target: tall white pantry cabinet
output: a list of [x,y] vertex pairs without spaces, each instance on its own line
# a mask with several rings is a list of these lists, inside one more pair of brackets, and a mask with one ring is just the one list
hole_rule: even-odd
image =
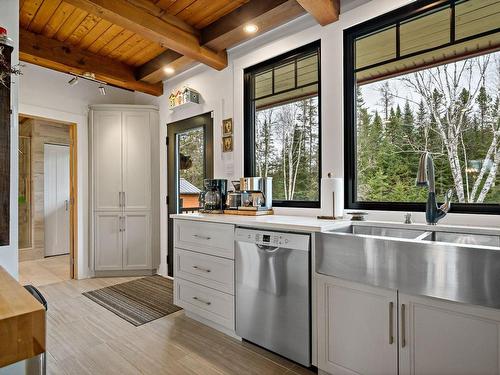
[[159,121],[158,110],[155,106],[113,105],[96,105],[90,107],[89,121],[90,169],[90,233],[91,261],[90,268],[94,270],[96,276],[131,275],[151,274],[155,272],[160,262],[159,225],[160,196],[159,189]]

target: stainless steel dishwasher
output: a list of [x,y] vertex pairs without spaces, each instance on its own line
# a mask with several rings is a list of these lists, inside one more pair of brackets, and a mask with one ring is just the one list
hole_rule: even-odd
[[235,250],[236,310],[236,333],[242,338],[279,354],[305,366],[311,366],[310,272],[310,236],[303,234],[267,231],[241,228],[237,228],[235,236],[236,245]]

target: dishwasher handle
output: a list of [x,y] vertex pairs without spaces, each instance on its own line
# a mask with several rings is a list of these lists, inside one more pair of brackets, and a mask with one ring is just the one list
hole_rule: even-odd
[[279,247],[271,246],[267,245],[255,244],[256,245],[258,249],[273,253],[278,251],[281,248]]

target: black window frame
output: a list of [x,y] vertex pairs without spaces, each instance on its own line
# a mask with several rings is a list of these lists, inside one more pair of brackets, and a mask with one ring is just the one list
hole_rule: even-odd
[[[407,5],[344,30],[343,41],[344,63],[343,61],[344,75],[344,172],[345,205],[346,209],[361,210],[396,211],[415,211],[426,212],[426,202],[387,202],[357,201],[356,168],[357,157],[356,122],[356,93],[355,62],[355,45],[356,39],[384,29],[390,26],[397,25],[411,18],[448,5],[451,7],[453,18],[456,0],[419,0],[414,3]],[[489,214],[500,214],[500,204],[456,203],[452,201],[450,213]],[[473,39],[479,36],[470,37],[455,41],[455,35],[454,22],[451,21],[450,35],[452,43]],[[444,46],[438,46],[418,53],[428,52],[442,48]],[[482,34],[497,33],[500,29],[496,29]],[[399,57],[398,53],[397,59],[407,58],[412,54]]]
[[255,152],[255,108],[253,104],[252,95],[253,86],[252,83],[252,76],[258,73],[269,69],[313,52],[317,52],[318,56],[318,126],[318,201],[280,200],[273,199],[273,206],[278,207],[309,208],[320,208],[321,196],[322,154],[322,139],[321,135],[322,131],[321,96],[321,39],[308,44],[295,49],[260,63],[244,69],[244,172],[245,176],[251,177],[256,175]]

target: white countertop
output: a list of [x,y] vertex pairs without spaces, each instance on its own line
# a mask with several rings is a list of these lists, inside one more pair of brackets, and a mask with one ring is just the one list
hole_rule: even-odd
[[174,214],[169,217],[176,219],[181,219],[198,221],[224,223],[256,228],[278,229],[294,231],[315,232],[320,232],[335,228],[341,223],[346,223],[348,220],[321,220],[314,217],[302,216],[275,215],[253,216],[218,214],[191,213],[187,214]]
[[219,214],[190,213],[186,214],[174,214],[169,217],[178,219],[232,224],[240,226],[268,229],[277,229],[293,231],[314,232],[321,232],[330,230],[351,224],[355,225],[376,226],[422,230],[456,232],[464,232],[474,234],[493,235],[500,236],[500,228],[492,227],[485,227],[463,226],[441,224],[434,226],[421,223],[406,224],[397,222],[373,221],[353,222],[347,219],[335,220],[320,220],[315,217],[307,216],[278,215],[250,216]]

